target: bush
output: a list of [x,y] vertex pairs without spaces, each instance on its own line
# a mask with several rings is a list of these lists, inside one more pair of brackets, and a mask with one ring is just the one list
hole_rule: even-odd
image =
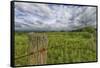
[[96,29],[92,27],[86,27],[82,30],[90,33],[94,33]]

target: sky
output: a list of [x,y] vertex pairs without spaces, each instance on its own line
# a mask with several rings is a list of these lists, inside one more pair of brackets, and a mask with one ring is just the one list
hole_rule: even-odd
[[15,12],[14,19],[15,17],[14,21],[15,25],[15,31],[70,31],[78,29],[89,26],[96,27],[96,7],[86,6],[81,6],[65,5],[49,4],[33,3],[19,2],[15,2],[15,9],[14,7]]

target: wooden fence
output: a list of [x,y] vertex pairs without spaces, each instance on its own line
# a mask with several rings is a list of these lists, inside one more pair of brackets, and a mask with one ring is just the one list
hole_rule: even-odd
[[[47,59],[46,61],[47,57],[47,51],[44,49],[46,49],[48,45],[48,41],[47,37],[45,33],[39,34],[41,33],[37,33],[31,32],[29,35],[29,42],[28,53],[34,53],[35,54],[30,55],[28,58],[28,64],[31,65],[35,65],[39,64],[37,65],[42,64],[46,64]],[[41,50],[40,51],[40,52],[37,51]],[[36,53],[33,52],[38,52]]]

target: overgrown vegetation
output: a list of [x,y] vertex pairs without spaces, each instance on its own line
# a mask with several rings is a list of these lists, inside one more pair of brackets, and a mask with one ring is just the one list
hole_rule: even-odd
[[[45,33],[47,36],[49,41],[48,42],[48,48],[52,48],[50,49],[48,49],[47,56],[47,64],[52,64],[63,63],[67,63],[82,62],[96,61],[96,29],[94,28],[87,27],[83,29],[82,29],[72,32],[46,32]],[[16,32],[15,35],[15,58],[18,57],[23,56],[21,55],[27,54],[27,49],[29,45],[28,34],[29,33],[21,32]],[[15,59],[15,64],[18,65],[28,65],[28,56],[24,57],[20,59]],[[41,32],[41,34],[44,33],[44,32]]]

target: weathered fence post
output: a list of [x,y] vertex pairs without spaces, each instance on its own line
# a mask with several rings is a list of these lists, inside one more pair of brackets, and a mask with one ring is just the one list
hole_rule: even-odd
[[46,50],[48,45],[48,41],[47,36],[45,33],[37,33],[31,32],[29,35],[29,42],[28,53],[31,53],[31,55],[29,55],[28,59],[28,63],[29,65],[33,65],[46,64],[47,54],[47,50]]

